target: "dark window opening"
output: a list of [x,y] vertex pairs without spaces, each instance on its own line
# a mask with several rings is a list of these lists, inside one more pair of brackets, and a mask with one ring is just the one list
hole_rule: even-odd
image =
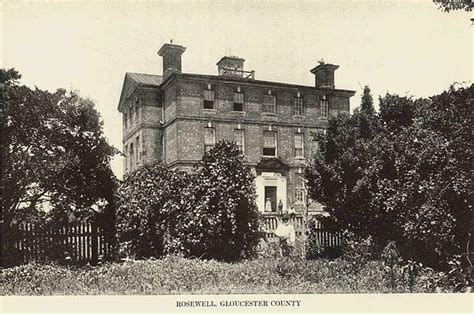
[[235,93],[234,94],[233,111],[243,111],[244,96],[243,93],[237,92]]
[[214,108],[213,104],[214,106],[214,101],[204,100],[204,109],[212,109]]
[[266,156],[275,156],[276,154],[276,149],[274,148],[263,148],[263,155]]
[[214,91],[212,90],[204,90],[204,109],[214,109]]
[[233,106],[233,111],[243,111],[243,104],[241,103],[234,103]]
[[263,156],[276,156],[276,150],[277,146],[276,139],[276,133],[271,131],[265,131],[263,134]]

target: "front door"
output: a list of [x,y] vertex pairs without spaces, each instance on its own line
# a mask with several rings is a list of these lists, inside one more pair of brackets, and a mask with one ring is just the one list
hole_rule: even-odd
[[276,212],[277,206],[277,187],[275,186],[265,186],[265,191],[264,189],[265,195],[265,212]]

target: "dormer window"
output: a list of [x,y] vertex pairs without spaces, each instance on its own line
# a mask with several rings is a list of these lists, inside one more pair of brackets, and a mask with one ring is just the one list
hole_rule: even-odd
[[211,88],[211,86],[209,83],[207,86],[207,89],[204,90],[204,109],[214,109],[214,92]]

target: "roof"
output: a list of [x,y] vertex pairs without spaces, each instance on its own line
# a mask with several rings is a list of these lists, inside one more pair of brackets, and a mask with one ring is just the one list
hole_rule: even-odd
[[341,66],[333,64],[328,63],[324,63],[324,61],[320,61],[320,64],[315,67],[309,71],[314,74],[315,74],[316,71],[322,68],[327,68],[335,71],[336,70]]
[[200,74],[184,73],[172,73],[166,80],[165,84],[170,81],[174,78],[178,77],[194,79],[207,80],[212,80],[234,82],[239,82],[253,84],[263,86],[267,86],[270,88],[286,88],[301,89],[315,91],[319,91],[323,93],[335,93],[351,97],[357,92],[350,90],[334,88],[319,88],[315,86],[302,85],[272,81],[254,80],[256,79],[238,77],[234,76],[221,76]]
[[218,65],[225,60],[236,60],[244,62],[246,60],[242,58],[237,56],[231,55],[227,56],[225,56],[220,59],[216,64],[217,65]]
[[140,73],[135,73],[127,72],[125,75],[121,94],[119,102],[118,109],[121,112],[124,105],[128,98],[134,93],[137,88],[142,87],[159,87],[163,80],[162,76],[150,74]]
[[138,73],[127,72],[126,75],[127,76],[134,81],[139,84],[152,85],[158,86],[162,83],[163,79],[162,76],[152,74]]
[[280,157],[275,158],[273,157],[262,157],[261,161],[255,166],[257,172],[268,171],[284,173],[288,171],[291,167],[283,161]]

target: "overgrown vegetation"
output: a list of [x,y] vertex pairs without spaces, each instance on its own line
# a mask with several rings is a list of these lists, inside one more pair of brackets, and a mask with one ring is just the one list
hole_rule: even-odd
[[449,12],[459,10],[463,10],[469,12],[472,10],[473,6],[472,0],[433,0],[434,3],[437,4],[439,9],[445,12]]
[[[103,122],[92,101],[75,93],[60,89],[53,93],[36,88],[32,89],[19,83],[20,75],[17,71],[0,69],[0,101],[3,111],[3,159],[2,169],[4,189],[2,196],[3,222],[6,227],[13,223],[38,220],[43,221],[47,218],[58,221],[68,221],[72,215],[82,218],[92,216],[94,212],[92,207],[97,205],[97,211],[103,205],[112,202],[116,181],[109,164],[111,157],[117,153],[116,149],[108,144],[102,129]],[[49,207],[50,211],[41,210]]]
[[[0,69],[0,97],[2,128],[2,209],[2,239],[5,244],[12,235],[13,226],[25,222],[37,222],[50,225],[66,223],[73,220],[94,219],[102,224],[108,235],[112,235],[114,231],[109,229],[114,224],[106,223],[114,220],[114,193],[117,183],[110,167],[110,160],[118,151],[107,142],[102,129],[103,122],[92,100],[80,96],[77,92],[60,89],[53,93],[38,88],[32,89],[19,83],[21,76],[15,69]],[[10,258],[15,254],[2,255],[2,265],[7,266],[19,262]],[[107,238],[112,241],[113,235]]]
[[467,255],[472,209],[471,174],[472,156],[469,146],[471,135],[471,117],[474,85],[467,87],[451,88],[447,91],[427,99],[416,99],[388,94],[380,99],[379,112],[374,111],[369,89],[365,88],[361,107],[350,116],[344,115],[331,119],[327,135],[318,137],[320,149],[306,173],[311,197],[325,205],[337,227],[351,231],[358,238],[372,238],[377,257],[391,240],[395,242],[404,260],[413,260],[438,269],[449,270],[449,264],[458,256],[463,255],[462,262],[465,267],[468,263]]
[[159,163],[148,164],[126,176],[119,190],[119,200],[117,228],[125,255],[139,258],[148,257],[158,257],[164,254],[173,253],[191,257],[203,257],[231,261],[246,258],[252,255],[260,237],[259,228],[259,216],[255,201],[255,193],[253,183],[253,176],[249,168],[244,166],[242,157],[236,145],[230,142],[222,141],[204,155],[200,164],[190,173],[169,170]]
[[[0,295],[58,295],[157,294],[250,294],[309,293],[379,293],[434,292],[443,282],[447,275],[428,268],[418,268],[416,272],[409,272],[407,268],[398,267],[394,271],[392,277],[388,276],[387,265],[380,261],[371,261],[355,266],[354,261],[341,258],[334,260],[320,259],[304,263],[299,260],[281,259],[248,260],[237,263],[227,263],[210,260],[191,259],[170,256],[157,260],[128,261],[122,264],[108,264],[96,267],[84,268],[31,264],[3,270],[0,279]],[[443,291],[453,291],[452,287],[446,284]]]

